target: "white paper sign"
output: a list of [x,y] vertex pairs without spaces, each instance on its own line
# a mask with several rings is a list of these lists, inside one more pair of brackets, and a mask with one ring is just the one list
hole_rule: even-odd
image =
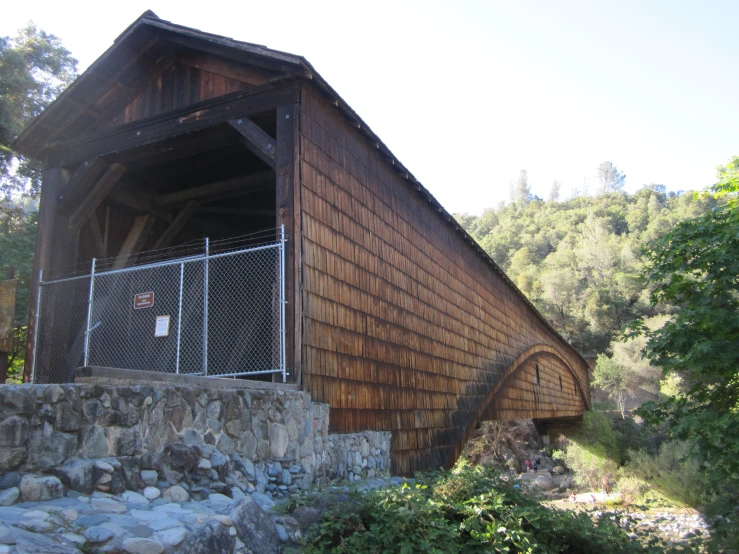
[[167,337],[169,333],[170,315],[164,315],[162,316],[156,316],[155,337]]

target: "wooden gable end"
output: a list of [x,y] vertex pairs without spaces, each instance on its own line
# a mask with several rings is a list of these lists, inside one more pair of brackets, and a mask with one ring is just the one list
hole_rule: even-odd
[[130,123],[145,118],[162,114],[172,110],[181,109],[190,105],[261,85],[276,77],[278,73],[215,56],[181,50],[174,53],[174,62],[154,77],[142,92],[110,121],[109,127]]

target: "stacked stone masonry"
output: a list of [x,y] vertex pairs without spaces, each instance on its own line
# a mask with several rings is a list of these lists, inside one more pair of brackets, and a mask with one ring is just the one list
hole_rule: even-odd
[[230,496],[241,493],[259,493],[275,499],[312,484],[317,479],[375,477],[389,474],[390,433],[367,432],[350,435],[328,435],[328,405],[312,402],[309,394],[299,391],[275,389],[208,389],[194,386],[77,384],[0,386],[0,475],[17,482],[21,501],[28,500],[20,481],[24,475],[43,474],[59,478],[65,488],[87,494],[98,492],[119,494],[130,491],[150,496],[160,494],[192,499],[205,498],[214,492]]

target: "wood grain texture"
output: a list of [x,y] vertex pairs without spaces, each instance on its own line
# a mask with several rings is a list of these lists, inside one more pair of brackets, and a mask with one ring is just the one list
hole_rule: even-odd
[[[111,126],[129,123],[143,118],[161,114],[175,109],[182,108],[191,104],[225,95],[230,93],[251,88],[256,85],[244,81],[194,67],[185,63],[174,63],[155,77],[144,90],[113,119]],[[207,67],[208,56],[200,56],[196,59],[201,67]]]
[[[301,95],[300,143],[303,279],[303,331],[302,366],[304,387],[318,400],[330,404],[332,432],[354,432],[366,429],[391,430],[394,472],[405,473],[453,463],[470,431],[480,418],[517,416],[554,418],[580,415],[589,403],[587,366],[577,353],[540,318],[489,263],[405,180],[364,137],[308,84]],[[543,345],[520,367],[519,356],[536,345]],[[531,382],[539,365],[540,383]]]

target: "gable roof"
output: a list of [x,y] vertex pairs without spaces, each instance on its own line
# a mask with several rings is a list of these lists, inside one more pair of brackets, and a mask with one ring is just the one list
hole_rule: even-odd
[[161,19],[154,12],[147,10],[118,36],[110,47],[51,104],[27,126],[11,147],[29,157],[42,158],[45,150],[58,144],[106,128],[117,113],[136,97],[142,86],[142,66],[154,71],[166,60],[173,43],[189,46],[207,53],[226,57],[238,62],[261,67],[275,73],[277,82],[289,76],[307,80],[323,92],[344,115],[384,156],[387,162],[428,202],[444,221],[464,238],[470,245],[502,278],[522,299],[547,328],[563,341],[588,365],[582,356],[549,322],[497,264],[423,185],[412,174],[358,115],[321,76],[304,57],[272,49],[259,45],[205,32]]

